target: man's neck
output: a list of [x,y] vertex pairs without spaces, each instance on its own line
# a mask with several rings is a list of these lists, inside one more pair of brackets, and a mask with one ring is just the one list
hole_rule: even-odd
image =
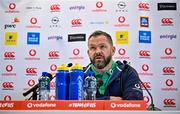
[[111,60],[107,66],[102,69],[98,69],[96,68],[94,69],[100,73],[104,73],[110,69],[113,63],[113,60]]

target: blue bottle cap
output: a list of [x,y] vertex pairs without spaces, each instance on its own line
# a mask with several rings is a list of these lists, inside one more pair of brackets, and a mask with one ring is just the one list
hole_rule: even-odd
[[48,72],[42,72],[42,76],[48,76]]

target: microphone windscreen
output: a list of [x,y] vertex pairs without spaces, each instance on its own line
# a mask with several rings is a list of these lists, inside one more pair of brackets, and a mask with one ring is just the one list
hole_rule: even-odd
[[68,62],[67,67],[70,67],[74,65],[71,63],[69,63]]

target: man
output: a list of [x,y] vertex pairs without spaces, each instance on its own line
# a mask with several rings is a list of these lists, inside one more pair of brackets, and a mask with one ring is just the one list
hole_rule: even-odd
[[87,53],[88,53],[91,63],[86,68],[84,73],[88,73],[88,71],[93,71],[97,80],[99,86],[97,90],[96,97],[96,99],[101,99],[120,100],[142,100],[143,98],[143,93],[139,85],[139,78],[137,72],[130,66],[126,64],[124,64],[119,61],[113,61],[112,57],[114,54],[116,49],[113,45],[113,42],[111,37],[108,33],[101,31],[95,31],[89,36],[88,41],[88,49]]

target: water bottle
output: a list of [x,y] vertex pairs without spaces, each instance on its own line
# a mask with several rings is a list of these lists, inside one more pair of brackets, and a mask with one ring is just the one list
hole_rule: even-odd
[[61,65],[61,66],[57,68],[56,78],[56,82],[54,83],[56,83],[56,87],[55,91],[56,95],[56,100],[68,100],[69,98],[69,68],[64,64]]
[[96,78],[94,77],[94,73],[92,72],[88,72],[88,76],[85,78],[84,83],[84,99],[87,100],[96,100],[96,95],[97,87]]
[[75,64],[75,65],[71,67],[70,77],[69,92],[69,100],[83,100],[84,95],[83,97],[84,90],[83,89],[84,76],[83,67],[78,64]]
[[39,81],[39,100],[49,100],[50,86],[50,78],[48,77],[48,73],[46,72],[42,72],[42,76],[40,77],[38,81]]

